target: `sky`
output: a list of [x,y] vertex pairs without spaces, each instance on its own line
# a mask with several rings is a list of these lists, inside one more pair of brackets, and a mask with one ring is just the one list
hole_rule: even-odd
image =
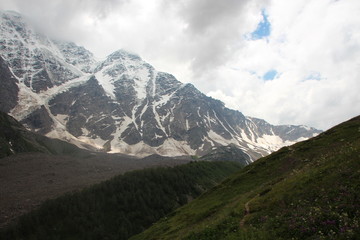
[[90,50],[99,60],[116,50],[123,49],[137,54],[152,65],[158,70],[171,73],[181,82],[193,84],[206,95],[222,100],[227,107],[241,111],[245,115],[264,119],[272,124],[303,124],[325,130],[360,113],[360,0],[354,0],[220,0],[61,0],[0,0],[0,10],[14,10],[25,15],[52,37],[72,41]]

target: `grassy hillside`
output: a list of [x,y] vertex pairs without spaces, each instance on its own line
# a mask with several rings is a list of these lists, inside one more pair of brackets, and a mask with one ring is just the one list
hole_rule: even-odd
[[0,233],[0,239],[119,239],[127,239],[131,236],[144,230],[152,224],[176,208],[186,203],[239,169],[240,165],[233,162],[191,162],[191,163],[171,168],[159,168],[140,170],[124,174],[74,194],[69,194],[54,200],[47,201],[37,210],[20,218],[18,224]]
[[178,209],[169,216],[164,218],[142,233],[131,238],[131,240],[172,239],[203,240],[250,239],[258,240],[265,239],[360,239],[360,117],[356,117],[325,132],[316,137],[289,147],[285,147],[276,152],[249,165],[184,207]]

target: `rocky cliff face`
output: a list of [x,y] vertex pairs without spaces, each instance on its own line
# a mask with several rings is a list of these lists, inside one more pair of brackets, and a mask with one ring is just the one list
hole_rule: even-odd
[[11,12],[1,12],[1,24],[0,28],[1,32],[1,38],[0,42],[1,46],[1,54],[4,59],[6,59],[7,63],[16,77],[20,78],[25,85],[31,90],[35,92],[45,91],[54,86],[58,86],[72,79],[77,78],[84,74],[72,64],[67,63],[65,57],[62,53],[61,49],[57,48],[55,44],[45,36],[34,31],[19,14]]
[[1,55],[4,59],[1,63],[2,69],[0,73],[10,77],[1,78],[0,82],[7,82],[5,92],[13,101],[0,100],[5,101],[3,109],[19,120],[29,128],[43,134],[64,139],[79,144],[86,143],[108,151],[139,155],[159,154],[164,155],[203,155],[215,147],[231,144],[238,147],[253,160],[283,146],[314,135],[321,131],[303,126],[274,126],[261,119],[246,117],[242,113],[226,108],[222,102],[206,96],[190,84],[184,84],[175,79],[171,74],[159,72],[136,55],[120,50],[110,55],[103,61],[97,62],[89,51],[72,43],[51,40],[33,30],[20,15],[10,12],[2,12],[0,22]]
[[19,81],[17,79],[12,73],[7,64],[5,60],[0,56],[0,80],[1,84],[0,93],[0,111],[4,112],[8,112],[16,106],[18,101],[18,95],[19,89],[18,85]]

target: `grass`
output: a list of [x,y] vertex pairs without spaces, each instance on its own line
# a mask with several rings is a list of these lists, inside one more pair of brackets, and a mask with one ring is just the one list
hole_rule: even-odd
[[[333,128],[312,139],[282,149],[244,168],[237,173],[189,204],[177,210],[142,233],[131,238],[131,240],[152,239],[185,239],[189,240],[214,239],[360,239],[360,116]],[[246,213],[245,204],[248,204],[250,212]]]

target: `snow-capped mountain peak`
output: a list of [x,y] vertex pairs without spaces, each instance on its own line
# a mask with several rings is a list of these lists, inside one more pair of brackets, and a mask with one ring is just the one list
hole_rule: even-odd
[[0,72],[2,84],[6,86],[0,93],[1,110],[8,112],[32,130],[53,137],[61,138],[79,144],[88,144],[108,152],[119,152],[142,156],[155,153],[163,155],[203,155],[215,147],[229,145],[236,146],[253,160],[283,146],[305,138],[311,137],[320,131],[302,126],[274,126],[263,120],[244,116],[241,112],[226,108],[222,102],[206,96],[190,84],[183,84],[170,74],[158,71],[135,54],[120,50],[110,54],[104,61],[96,61],[92,53],[74,43],[52,40],[36,31],[17,13],[1,12],[0,25],[0,56]]
[[99,82],[103,87],[108,95],[113,98],[115,98],[115,94],[114,91],[117,86],[126,84],[130,87],[134,87],[132,90],[136,92],[136,98],[139,100],[143,100],[150,94],[154,95],[154,84],[156,71],[152,66],[145,62],[138,56],[134,54],[129,53],[123,50],[118,50],[107,57],[105,61],[101,62],[95,69],[95,75]]

